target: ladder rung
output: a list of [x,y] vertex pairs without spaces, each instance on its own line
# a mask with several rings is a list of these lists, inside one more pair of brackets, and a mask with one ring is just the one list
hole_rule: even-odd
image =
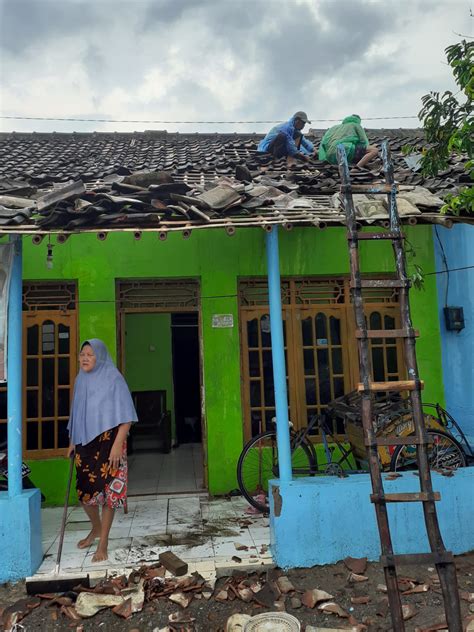
[[365,280],[360,280],[359,282],[351,280],[351,288],[405,288],[410,287],[410,280],[390,279],[367,279]]
[[378,494],[371,494],[371,502],[375,503],[392,502],[415,502],[438,501],[442,498],[439,492],[415,492],[413,493],[400,493]]
[[414,436],[386,436],[382,437],[377,437],[373,440],[367,439],[365,441],[365,447],[382,446],[398,446],[427,445],[433,441],[428,436],[426,440],[427,441],[418,439],[418,437]]
[[419,331],[412,329],[404,329],[382,330],[366,330],[356,329],[356,338],[362,339],[367,338],[371,339],[378,338],[402,338],[419,337]]
[[384,567],[393,567],[397,564],[411,564],[415,565],[422,564],[420,565],[429,564],[447,564],[454,563],[453,553],[449,551],[442,551],[438,552],[417,554],[387,555],[382,555],[379,560]]
[[403,233],[394,231],[384,232],[360,232],[360,231],[352,234],[348,234],[348,239],[369,240],[379,241],[382,240],[387,240],[404,239],[405,237]]
[[[407,380],[402,381],[371,382],[369,382],[369,391],[376,392],[393,391],[391,392],[412,391],[424,388],[424,381]],[[363,383],[359,383],[357,389],[359,393],[366,390]]]
[[350,191],[354,193],[384,194],[394,192],[398,192],[399,188],[397,184],[392,185],[387,183],[359,184],[350,184],[341,185],[341,192]]

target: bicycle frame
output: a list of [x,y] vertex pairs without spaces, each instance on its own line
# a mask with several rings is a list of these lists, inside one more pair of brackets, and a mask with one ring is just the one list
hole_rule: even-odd
[[[290,430],[292,450],[295,450],[304,443],[311,446],[313,461],[317,465],[309,470],[293,469],[293,473],[303,475],[311,475],[332,473],[335,474],[365,473],[365,470],[353,469],[351,465],[350,458],[354,453],[351,447],[348,451],[345,447],[334,435],[331,430],[328,422],[327,417],[324,413],[319,415],[313,415],[309,421],[308,426],[296,432]],[[318,427],[322,441],[327,461],[319,466],[316,451],[314,444],[310,439],[310,432],[314,427]],[[328,439],[337,447],[342,455],[336,462],[333,458],[333,450],[330,448]],[[347,465],[349,469],[343,469],[343,464]]]

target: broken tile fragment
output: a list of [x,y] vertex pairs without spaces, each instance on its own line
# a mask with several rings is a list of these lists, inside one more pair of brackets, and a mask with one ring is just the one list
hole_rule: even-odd
[[220,590],[214,597],[216,601],[224,602],[228,600],[228,591],[226,590]]
[[248,550],[248,546],[247,545],[236,542],[234,544],[235,549],[239,551],[244,550],[244,551]]
[[408,620],[416,615],[418,611],[416,607],[412,604],[403,604],[402,607],[402,615],[404,620]]
[[192,600],[194,596],[190,593],[184,593],[180,591],[167,596],[169,600],[179,605],[184,609],[188,607]]
[[358,558],[346,557],[343,561],[346,567],[353,573],[359,574],[363,574],[367,567],[367,557],[362,558]]
[[309,608],[314,608],[316,604],[323,601],[332,599],[333,595],[330,594],[325,591],[316,589],[305,591],[301,599],[302,603]]
[[351,572],[348,577],[348,581],[352,583],[363,582],[368,581],[368,577],[364,575],[358,574]]
[[295,589],[293,585],[289,579],[285,576],[280,576],[276,581],[277,586],[281,593],[286,594],[295,591]]
[[419,584],[401,593],[404,595],[416,594],[420,593],[427,592],[430,590],[430,585],[426,583],[424,584]]
[[132,599],[128,598],[118,605],[112,608],[112,612],[125,619],[127,619],[131,616],[133,612],[132,603]]
[[322,611],[326,613],[336,614],[338,616],[342,618],[349,618],[349,613],[340,606],[340,605],[335,602],[326,602],[318,605],[317,608]]
[[109,594],[101,594],[86,592],[81,592],[78,596],[75,604],[75,608],[77,612],[81,617],[88,618],[93,616],[103,609],[117,606],[123,603],[124,600],[122,596]]

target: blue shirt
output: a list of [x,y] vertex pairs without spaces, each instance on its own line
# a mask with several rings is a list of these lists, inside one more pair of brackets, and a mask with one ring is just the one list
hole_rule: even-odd
[[287,155],[293,156],[299,153],[306,155],[311,155],[314,151],[314,145],[302,135],[300,147],[299,150],[296,144],[294,138],[296,130],[294,116],[290,120],[284,123],[274,126],[260,142],[257,148],[257,152],[264,152],[268,151],[268,147],[278,134],[284,133],[286,137],[286,145]]

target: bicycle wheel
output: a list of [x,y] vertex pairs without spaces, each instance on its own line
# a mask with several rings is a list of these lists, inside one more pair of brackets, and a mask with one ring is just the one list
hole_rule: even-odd
[[[246,444],[240,456],[237,467],[237,476],[239,487],[243,495],[252,506],[262,512],[269,512],[268,497],[268,481],[279,476],[277,441],[275,431],[268,431],[258,435]],[[296,449],[292,448],[291,458],[293,474],[297,476],[309,475],[316,467],[312,448],[306,438]]]
[[[466,459],[462,447],[457,440],[446,432],[435,430],[428,430],[427,433],[430,443],[428,446],[428,461],[431,469],[448,469],[452,470],[466,466]],[[393,453],[390,465],[390,471],[396,471],[413,470],[418,469],[417,456],[417,449],[415,445],[412,446],[398,446]]]

